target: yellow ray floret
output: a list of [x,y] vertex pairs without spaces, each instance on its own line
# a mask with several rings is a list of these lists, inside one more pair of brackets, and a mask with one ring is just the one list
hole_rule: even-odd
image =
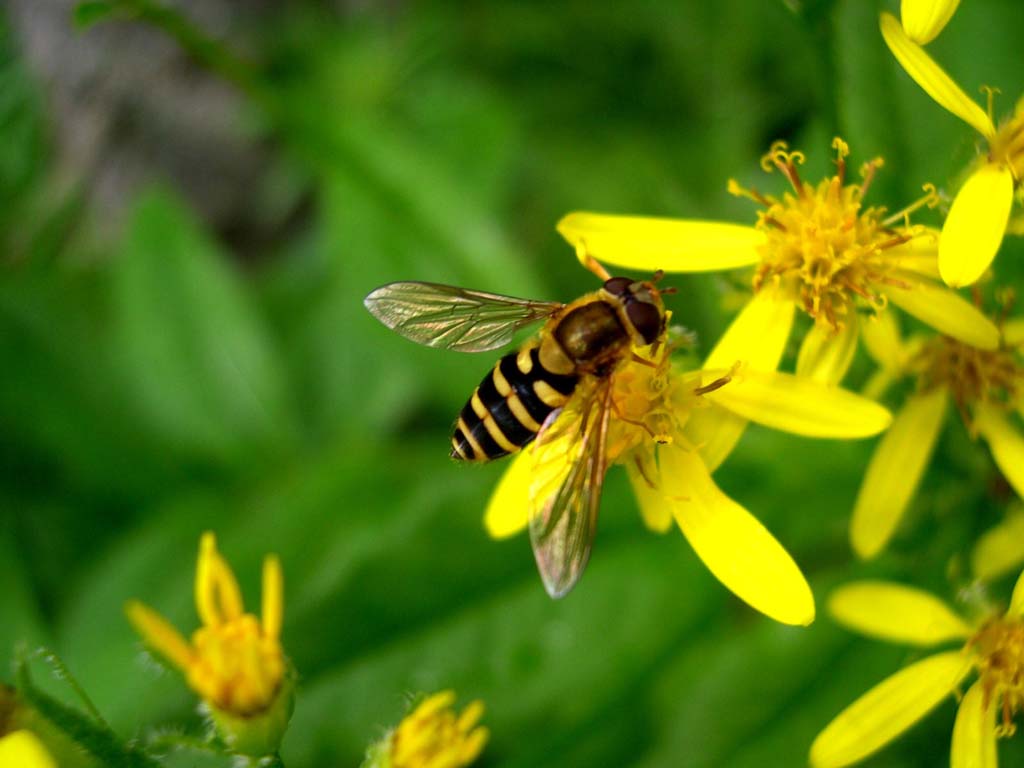
[[903,68],[929,96],[946,109],[966,122],[988,139],[994,136],[995,128],[989,115],[961,89],[958,84],[916,43],[908,36],[899,22],[890,13],[881,13],[880,26],[883,37],[890,50]]
[[904,30],[909,38],[920,45],[925,45],[934,39],[945,27],[954,14],[959,4],[959,0],[901,0],[901,21]]
[[829,723],[814,741],[809,754],[812,768],[842,768],[864,759],[891,742],[955,691],[972,672],[978,676],[960,702],[953,730],[951,761],[952,768],[996,768],[996,738],[1014,735],[1017,715],[1024,710],[1024,574],[1020,575],[1006,613],[991,612],[979,621],[966,621],[942,601],[920,590],[885,582],[865,582],[846,585],[832,594],[828,609],[835,619],[853,630],[892,641],[928,647],[953,640],[963,643],[961,649],[941,652],[914,663],[872,688]]
[[1005,166],[987,163],[980,166],[968,179],[955,197],[944,226],[939,248],[939,267],[943,280],[950,286],[964,286],[975,283],[989,267],[999,249],[1009,218],[1013,201],[1014,183],[1012,172]]

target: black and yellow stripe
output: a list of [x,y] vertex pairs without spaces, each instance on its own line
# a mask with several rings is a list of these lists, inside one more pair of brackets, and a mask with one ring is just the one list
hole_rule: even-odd
[[469,461],[486,461],[516,452],[532,440],[550,413],[564,404],[575,389],[578,379],[576,375],[562,375],[549,372],[541,366],[537,347],[532,347],[504,356],[484,378],[462,410],[452,437],[452,458]]

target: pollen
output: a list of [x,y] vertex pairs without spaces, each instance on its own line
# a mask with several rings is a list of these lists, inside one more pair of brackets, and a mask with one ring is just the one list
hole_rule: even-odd
[[813,186],[801,178],[798,167],[805,161],[802,153],[789,151],[785,142],[776,142],[762,159],[762,168],[767,172],[777,170],[787,178],[791,189],[779,197],[744,188],[733,180],[728,184],[731,194],[748,197],[762,206],[756,227],[767,235],[753,282],[755,291],[771,280],[793,288],[805,312],[839,331],[861,300],[877,312],[887,304],[881,289],[886,286],[902,286],[889,250],[924,234],[923,228],[909,225],[909,215],[918,208],[937,204],[935,189],[927,186],[924,198],[888,218],[884,207],[865,207],[864,200],[876,173],[884,164],[880,157],[862,165],[860,183],[846,183],[848,145],[838,137],[832,142],[836,153],[836,173]]
[[970,425],[970,408],[980,405],[994,406],[1003,410],[1012,410],[1024,392],[1024,370],[1014,350],[1003,348],[984,350],[948,337],[937,337],[928,341],[911,365],[919,370],[922,389],[927,391],[946,386],[966,421]]
[[639,448],[652,448],[654,444],[670,444],[685,423],[690,409],[684,401],[693,388],[686,385],[686,381],[674,371],[671,363],[672,343],[663,338],[650,350],[634,350],[633,356],[618,370],[613,378],[611,398],[611,424],[609,428],[608,449],[609,463],[624,461],[626,455]]
[[997,728],[997,735],[1004,737],[1012,736],[1017,730],[1012,718],[1024,709],[1024,621],[1004,617],[993,620],[983,626],[970,641],[970,646],[977,655],[977,666],[984,693],[986,710],[989,706],[999,706],[1001,711],[1001,723]]
[[474,761],[482,751],[489,737],[488,729],[477,725],[485,710],[482,701],[473,701],[459,715],[454,711],[455,693],[449,690],[432,695],[425,700],[399,724],[390,737],[390,764],[392,768],[460,768]]

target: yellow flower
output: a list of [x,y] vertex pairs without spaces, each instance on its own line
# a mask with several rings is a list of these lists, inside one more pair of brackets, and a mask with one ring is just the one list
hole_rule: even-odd
[[[882,161],[878,158],[862,167],[862,183],[846,183],[848,146],[838,137],[832,144],[837,151],[837,173],[814,186],[801,179],[797,167],[805,160],[801,152],[788,152],[785,143],[777,141],[761,161],[765,171],[779,170],[788,180],[793,190],[777,198],[729,181],[732,194],[747,196],[762,206],[755,227],[715,222],[571,213],[557,227],[582,258],[589,256],[626,268],[672,272],[700,272],[754,266],[755,298],[735,321],[750,330],[732,345],[740,361],[759,355],[771,369],[777,365],[792,326],[794,306],[799,306],[816,321],[803,343],[798,356],[797,374],[832,383],[839,382],[849,367],[858,343],[860,310],[882,313],[890,302],[942,332],[978,346],[994,348],[999,336],[991,322],[960,296],[936,283],[937,233],[908,223],[910,214],[922,206],[936,203],[932,187],[921,200],[889,216],[883,207],[864,207],[864,197]],[[743,316],[746,312],[756,316],[757,323]]]
[[987,142],[988,150],[956,195],[942,230],[938,252],[939,270],[944,281],[951,286],[969,285],[977,281],[993,261],[1007,229],[1016,188],[1019,195],[1024,171],[1024,99],[1018,102],[1013,115],[997,127],[993,124],[990,102],[988,111],[981,108],[922,48],[891,14],[883,13],[880,18],[881,32],[888,46],[905,71],[940,105],[975,128]]
[[978,677],[960,701],[952,736],[951,768],[996,767],[996,739],[1014,734],[1014,716],[1024,709],[1024,573],[1016,584],[1008,611],[979,622],[967,622],[936,597],[916,589],[885,582],[859,582],[838,589],[829,599],[829,611],[837,621],[856,631],[881,639],[927,648],[953,641],[963,641],[962,649],[938,652],[905,668],[868,691],[836,717],[818,736],[809,751],[812,768],[840,768],[861,760],[895,739],[951,694],[973,670]]
[[[674,520],[706,566],[728,588],[754,608],[783,623],[805,625],[814,619],[814,600],[805,579],[788,553],[753,515],[718,489],[697,446],[706,431],[710,437],[734,419],[751,419],[774,428],[812,437],[859,438],[885,430],[891,417],[884,408],[845,390],[782,373],[734,364],[732,354],[724,355],[720,365],[713,354],[708,368],[688,372],[672,365],[670,344],[661,341],[645,359],[627,362],[613,377],[611,416],[606,449],[607,464],[624,464],[646,525],[656,531],[665,532]],[[533,502],[550,497],[551,488],[557,488],[577,456],[574,432],[559,439],[536,442],[517,456],[496,488],[485,513],[485,525],[493,537],[515,534],[527,525]]]
[[916,390],[906,401],[873,454],[855,504],[850,532],[853,549],[862,557],[872,557],[884,547],[893,534],[922,477],[939,434],[950,400],[954,403],[971,435],[986,439],[996,463],[1019,495],[1024,496],[1024,437],[1012,422],[1013,412],[1024,412],[1024,360],[1021,356],[1024,337],[1018,330],[1021,321],[1008,321],[1003,328],[1003,344],[996,349],[982,349],[948,337],[914,338],[904,343],[892,318],[882,318],[865,326],[869,351],[881,365],[882,382],[869,385],[877,393],[887,384],[905,375],[916,378]]
[[461,768],[470,764],[481,754],[489,738],[489,729],[478,724],[484,712],[484,704],[478,700],[472,702],[458,715],[453,709],[456,697],[453,691],[447,690],[432,695],[424,700],[389,733],[369,750],[364,768]]
[[152,609],[137,601],[130,601],[125,608],[128,618],[149,646],[184,673],[188,684],[206,703],[221,734],[232,748],[246,754],[268,754],[276,751],[291,713],[292,703],[292,686],[280,640],[283,611],[283,579],[279,561],[273,554],[264,559],[263,570],[262,620],[244,611],[240,589],[233,572],[217,550],[214,533],[206,532],[201,536],[195,586],[196,609],[203,625],[192,634],[190,643],[170,624]]
[[0,766],[12,768],[57,768],[57,764],[40,740],[30,731],[22,729],[13,731],[0,737]]

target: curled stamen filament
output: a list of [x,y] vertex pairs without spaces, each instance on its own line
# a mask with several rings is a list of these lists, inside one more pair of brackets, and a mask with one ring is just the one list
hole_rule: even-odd
[[902,219],[906,227],[910,228],[909,219],[910,215],[923,207],[934,208],[939,204],[941,197],[934,184],[926,183],[922,187],[926,194],[920,198],[899,211],[892,214],[881,222],[882,226],[889,227]]

